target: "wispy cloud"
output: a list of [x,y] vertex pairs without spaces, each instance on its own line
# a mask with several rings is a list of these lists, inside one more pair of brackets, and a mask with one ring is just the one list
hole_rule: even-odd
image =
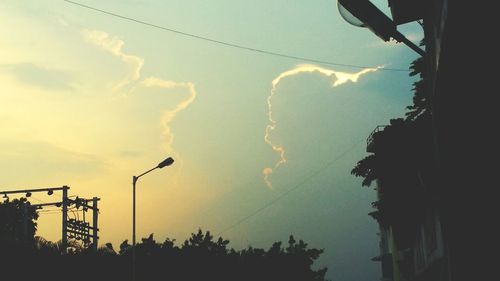
[[19,63],[15,64],[8,64],[0,65],[0,71],[8,75],[12,76],[18,81],[28,86],[41,88],[54,91],[72,91],[71,82],[71,76],[68,72],[61,70],[48,68],[46,67],[31,63]]
[[170,124],[174,117],[181,111],[185,109],[195,100],[196,96],[196,91],[193,83],[187,82],[177,82],[166,80],[161,79],[156,77],[148,77],[140,82],[141,85],[148,88],[155,87],[166,89],[170,89],[179,88],[187,90],[187,97],[177,104],[173,109],[165,111],[162,116],[162,123],[164,130],[163,135],[164,141],[164,147],[167,152],[171,152],[174,135],[171,130]]
[[82,35],[86,41],[101,48],[115,56],[131,67],[132,72],[113,87],[115,91],[129,84],[131,85],[130,92],[138,92],[142,88],[179,89],[184,89],[187,93],[187,97],[178,103],[171,109],[164,110],[161,119],[163,129],[162,136],[164,141],[163,146],[166,152],[174,153],[172,146],[174,135],[170,127],[170,124],[177,114],[188,107],[196,99],[196,92],[194,84],[190,82],[178,82],[167,80],[152,76],[141,80],[141,70],[144,63],[144,59],[138,56],[127,54],[122,51],[125,42],[104,32],[96,30],[83,30]]
[[317,73],[330,78],[331,80],[331,88],[336,87],[349,82],[357,82],[361,76],[367,73],[378,71],[378,68],[367,68],[355,73],[347,73],[324,68],[316,65],[304,64],[306,65],[299,65],[292,69],[286,71],[277,76],[272,82],[272,86],[270,94],[267,99],[268,109],[268,117],[269,123],[265,129],[264,141],[271,146],[271,147],[279,156],[279,160],[275,163],[273,167],[265,167],[263,170],[264,181],[269,188],[272,188],[272,184],[270,180],[270,177],[274,170],[287,162],[285,155],[285,148],[282,146],[273,142],[270,137],[271,133],[277,127],[277,121],[273,117],[273,111],[272,100],[275,95],[278,84],[285,78],[305,73]]
[[83,37],[86,41],[99,47],[117,57],[130,67],[131,69],[130,73],[120,81],[113,87],[113,91],[119,90],[121,88],[139,79],[141,70],[144,63],[144,59],[140,57],[132,55],[127,54],[122,51],[122,47],[124,46],[124,41],[114,36],[110,36],[107,32],[96,30],[89,30],[85,29],[81,31]]

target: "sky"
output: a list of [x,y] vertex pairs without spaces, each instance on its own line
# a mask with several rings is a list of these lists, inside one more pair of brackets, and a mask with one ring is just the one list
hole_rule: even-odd
[[[231,240],[230,246],[239,249],[249,246],[268,248],[275,241],[287,241],[290,234],[316,248],[326,249],[316,266],[329,268],[327,278],[334,280],[374,280],[380,276],[379,264],[369,259],[378,255],[377,224],[367,215],[375,198],[373,189],[361,187],[360,180],[350,175],[350,170],[366,153],[366,138],[375,127],[404,114],[405,107],[411,103],[412,78],[405,71],[385,71],[382,67],[406,69],[417,56],[405,45],[382,41],[368,30],[349,25],[339,16],[335,1],[258,1],[146,0],[100,1],[80,0],[84,4],[168,28],[243,46],[312,59],[363,66],[359,68],[314,63],[257,53],[191,38],[88,10],[60,0],[20,1],[0,1],[0,129],[0,191],[68,185],[72,196],[101,198],[99,219],[100,243],[112,242],[116,249],[122,241],[131,237],[132,176],[150,169],[170,155],[176,160],[173,165],[144,176],[137,183],[137,235],[144,238],[152,232],[160,243],[167,237],[182,241],[200,228]],[[38,234],[52,241],[61,239],[60,211],[41,212]],[[399,27],[401,32],[416,43],[423,37],[418,23]],[[57,201],[62,194],[32,194],[31,203]],[[387,13],[387,1],[373,1]],[[81,212],[69,215],[81,217]]]

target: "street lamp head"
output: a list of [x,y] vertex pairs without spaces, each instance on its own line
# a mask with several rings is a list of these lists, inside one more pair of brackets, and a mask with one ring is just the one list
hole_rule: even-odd
[[168,157],[168,158],[159,163],[157,167],[160,168],[162,168],[166,166],[169,166],[174,163],[174,159],[172,157]]
[[397,32],[396,26],[393,21],[368,0],[338,0],[338,8],[341,15],[346,21],[353,25],[360,27],[367,27],[379,37],[385,41],[389,41],[391,37],[394,38]]
[[360,27],[367,27],[376,35],[385,41],[388,41],[392,38],[399,42],[402,42],[423,57],[426,53],[398,31],[394,22],[373,4],[368,0],[338,0],[338,8],[341,16],[350,24]]
[[340,1],[337,2],[337,7],[339,11],[339,13],[345,21],[355,26],[360,27],[366,27],[365,23],[364,23],[350,12],[347,8],[344,7]]

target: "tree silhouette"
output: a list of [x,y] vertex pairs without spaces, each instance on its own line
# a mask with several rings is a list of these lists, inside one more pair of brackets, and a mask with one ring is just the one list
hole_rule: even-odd
[[4,247],[9,245],[13,245],[22,243],[26,245],[32,245],[34,242],[35,234],[37,229],[37,225],[36,221],[38,217],[36,210],[25,198],[15,199],[11,201],[7,198],[2,202],[0,202],[0,247]]
[[[424,58],[418,58],[410,65],[410,75],[419,78],[413,85],[413,103],[406,108],[405,118],[390,119],[390,124],[381,131],[379,126],[368,139],[367,150],[370,154],[358,162],[350,173],[363,179],[362,186],[370,186],[373,182],[377,182],[377,201],[371,204],[376,210],[369,214],[377,220],[381,229],[381,243],[385,249],[381,252],[382,266],[388,272],[394,267],[393,273],[399,278],[410,280],[423,280],[433,275],[421,274],[418,278],[414,277],[417,270],[417,256],[423,248],[428,251],[424,260],[431,256],[426,247],[436,240],[437,230],[433,229],[435,223],[441,219],[435,216],[435,211],[443,207],[442,201],[437,200],[440,196],[441,188],[435,188],[441,185],[438,164],[433,126],[437,123],[432,122],[431,97],[428,92],[430,80],[427,76]],[[432,270],[444,270],[434,264]],[[392,255],[392,263],[388,260],[391,256],[387,254]]]
[[411,244],[415,236],[418,225],[422,223],[425,205],[430,204],[427,187],[434,177],[433,168],[434,148],[429,95],[426,91],[425,67],[423,58],[419,58],[412,63],[410,69],[410,76],[419,76],[419,80],[414,83],[413,88],[414,96],[412,105],[407,107],[406,118],[399,118],[390,120],[390,124],[382,130],[374,132],[369,146],[372,153],[358,162],[350,173],[363,178],[362,186],[370,186],[374,181],[378,181],[378,201],[371,204],[378,210],[372,214],[383,225],[392,225],[398,239],[397,244],[402,249]]
[[[203,232],[200,228],[180,245],[176,245],[175,240],[167,238],[163,243],[156,242],[152,233],[136,245],[136,280],[207,280],[232,281],[237,280],[248,281],[252,280],[273,281],[287,280],[316,281],[323,281],[327,268],[316,270],[311,268],[324,250],[311,248],[302,240],[297,241],[290,235],[287,247],[282,247],[282,242],[274,242],[268,250],[250,247],[242,250],[229,249],[229,241],[220,237],[216,239],[209,231]],[[131,246],[127,240],[120,244],[118,254],[109,242],[95,251],[92,247],[84,248],[74,240],[69,240],[67,251],[63,252],[61,241],[52,242],[35,235],[38,215],[26,199],[17,199],[0,203],[0,263],[2,267],[1,280],[46,280],[55,279],[88,280],[89,276],[83,273],[82,268],[90,269],[94,274],[96,280],[131,280]]]
[[414,82],[412,91],[414,91],[413,104],[407,107],[409,111],[405,114],[408,121],[417,119],[420,115],[425,114],[430,114],[430,100],[428,94],[426,90],[427,86],[426,84],[428,80],[426,77],[424,69],[425,69],[425,61],[423,57],[421,57],[412,62],[410,69],[410,76],[419,76],[420,79]]
[[[198,280],[202,279],[213,280],[299,280],[323,281],[327,269],[312,270],[312,265],[323,251],[316,249],[310,249],[304,241],[296,242],[294,238],[290,236],[288,247],[283,248],[281,242],[276,242],[267,250],[251,247],[238,251],[228,247],[229,241],[220,237],[215,240],[209,231],[204,232],[200,229],[194,233],[179,246],[175,245],[175,240],[167,239],[161,244],[156,242],[152,234],[136,245],[136,272],[138,280],[149,280],[162,276],[177,280]],[[125,240],[121,246],[120,256],[127,256],[131,246]]]
[[[373,181],[382,177],[384,172],[388,171],[392,174],[394,169],[402,164],[409,168],[415,170],[415,166],[421,167],[423,161],[427,161],[429,156],[429,141],[433,135],[430,129],[430,101],[425,84],[427,80],[425,77],[425,60],[421,57],[412,62],[410,69],[410,76],[419,76],[420,79],[415,82],[412,90],[414,93],[413,104],[407,107],[408,111],[405,119],[400,118],[390,120],[390,125],[386,127],[383,131],[375,132],[373,140],[375,140],[380,148],[374,153],[367,156],[358,162],[352,170],[351,174],[363,178],[362,186],[370,186]],[[389,157],[384,157],[384,154],[389,155]],[[420,152],[424,152],[423,156]]]

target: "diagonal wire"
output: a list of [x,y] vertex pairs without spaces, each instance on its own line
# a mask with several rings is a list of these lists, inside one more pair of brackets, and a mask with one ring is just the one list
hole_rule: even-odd
[[290,194],[304,186],[308,181],[312,179],[335,163],[341,158],[343,157],[355,148],[361,143],[366,140],[363,139],[345,150],[331,161],[327,163],[323,166],[315,171],[298,183],[295,186],[284,192],[269,202],[253,212],[246,216],[242,218],[233,224],[218,233],[216,236],[219,236],[224,233],[240,225],[263,211]]
[[[102,13],[111,16],[140,24],[187,37],[189,37],[213,43],[230,47],[277,57],[310,62],[322,64],[346,67],[362,69],[369,68],[376,68],[373,66],[366,66],[340,63],[336,62],[321,60],[298,56],[281,53],[262,49],[255,48],[238,44],[211,38],[166,27],[123,15],[101,9],[70,0],[62,0],[66,3]],[[408,69],[379,67],[378,70],[401,72],[408,72]]]

